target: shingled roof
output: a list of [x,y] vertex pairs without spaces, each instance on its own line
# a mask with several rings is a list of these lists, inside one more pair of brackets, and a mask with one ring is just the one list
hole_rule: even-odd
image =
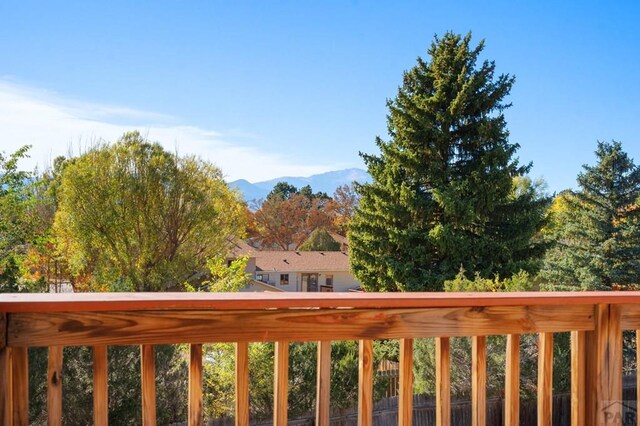
[[308,272],[331,271],[349,271],[349,260],[346,252],[326,251],[255,251],[250,255],[256,259],[256,270],[261,271],[293,271]]

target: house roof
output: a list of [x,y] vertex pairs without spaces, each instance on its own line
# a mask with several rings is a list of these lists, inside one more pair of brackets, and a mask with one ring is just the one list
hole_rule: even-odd
[[256,271],[284,271],[317,272],[322,271],[349,272],[349,260],[346,252],[294,251],[255,251],[250,255],[256,259]]
[[285,292],[281,289],[267,283],[252,279],[250,279],[248,285],[244,289],[239,290],[244,292],[251,291],[256,291],[277,292]]
[[230,240],[231,245],[230,250],[230,254],[227,256],[230,258],[247,255],[253,257],[257,250],[250,245],[244,241],[239,239]]
[[334,232],[329,232],[329,234],[334,240],[340,244],[342,248],[348,247],[349,243],[347,237],[341,235]]

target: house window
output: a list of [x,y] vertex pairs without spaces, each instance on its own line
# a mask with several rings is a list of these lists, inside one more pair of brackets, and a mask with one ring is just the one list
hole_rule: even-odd
[[257,274],[256,277],[257,280],[266,283],[268,283],[269,279],[269,274]]
[[302,275],[301,273],[302,289],[303,292],[318,292],[318,273],[312,274],[307,274],[303,273]]
[[280,274],[280,285],[288,285],[289,283],[289,274]]
[[325,281],[325,285],[328,286],[332,287],[333,285],[333,275],[331,274],[327,274],[326,277]]

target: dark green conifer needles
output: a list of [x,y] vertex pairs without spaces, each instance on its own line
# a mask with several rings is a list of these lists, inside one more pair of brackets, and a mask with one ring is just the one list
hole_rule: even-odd
[[419,58],[416,65],[404,74],[403,82],[395,99],[389,101],[388,129],[391,140],[376,139],[381,155],[361,154],[373,179],[373,183],[356,186],[362,198],[349,231],[352,269],[365,288],[372,291],[401,291],[442,290],[444,280],[452,279],[461,268],[471,274],[478,273],[486,277],[500,276],[506,278],[522,270],[535,273],[544,250],[541,242],[532,240],[542,226],[548,199],[539,195],[537,186],[522,177],[529,171],[531,164],[520,166],[514,156],[520,145],[509,142],[503,110],[510,105],[503,102],[515,81],[511,75],[495,75],[495,63],[488,61],[477,64],[485,43],[470,47],[471,37],[447,33],[441,38],[436,37],[429,50],[430,62]]

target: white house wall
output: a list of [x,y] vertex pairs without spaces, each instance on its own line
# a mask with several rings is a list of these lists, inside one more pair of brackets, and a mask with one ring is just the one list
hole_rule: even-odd
[[[281,290],[291,292],[302,291],[302,272],[290,271],[256,271],[252,278],[257,279],[257,274],[269,275],[268,283]],[[334,292],[345,292],[354,289],[359,288],[360,284],[351,273],[342,271],[336,272],[319,272],[318,283],[319,286],[325,285],[327,275],[333,275],[333,286]],[[280,285],[280,274],[289,274],[289,285]],[[303,273],[317,273],[312,271]]]
[[[334,292],[343,292],[348,291],[352,289],[356,289],[360,287],[360,284],[350,272],[341,271],[333,273],[334,288]],[[320,282],[324,283],[324,279]],[[323,279],[322,275],[320,278]]]

